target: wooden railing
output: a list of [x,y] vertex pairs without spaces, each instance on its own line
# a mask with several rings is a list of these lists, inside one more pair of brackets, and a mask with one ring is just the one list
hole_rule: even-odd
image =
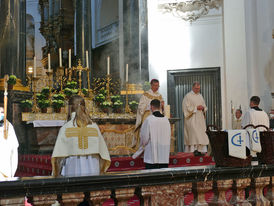
[[[274,179],[274,165],[261,165],[242,168],[215,168],[214,166],[200,167],[190,167],[154,170],[146,170],[109,175],[63,178],[40,178],[36,177],[27,179],[21,179],[10,181],[0,182],[0,205],[23,205],[26,196],[32,205],[51,205],[57,201],[62,205],[77,205],[85,199],[94,205],[102,205],[106,199],[113,198],[118,205],[127,205],[128,200],[136,194],[139,198],[141,205],[184,205],[184,196],[191,191],[194,195],[194,200],[193,205],[269,205],[274,203],[274,189],[273,185]],[[214,194],[213,199],[209,202],[205,202],[205,193],[211,189]],[[232,189],[232,197],[229,203],[225,197],[225,192]],[[265,196],[263,193],[263,189],[267,187],[267,192]]]

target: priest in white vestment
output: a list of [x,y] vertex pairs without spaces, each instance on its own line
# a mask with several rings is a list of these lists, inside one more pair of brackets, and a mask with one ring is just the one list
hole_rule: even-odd
[[136,154],[141,155],[144,151],[144,162],[147,169],[164,168],[168,168],[170,148],[171,131],[171,127],[169,121],[167,117],[160,113],[160,106],[161,104],[159,100],[155,99],[150,102],[152,114],[148,116],[142,125],[140,135],[141,138],[140,143],[140,147]]
[[151,114],[150,107],[150,102],[154,99],[159,99],[157,100],[161,101],[161,105],[160,112],[163,113],[164,109],[164,102],[162,96],[158,91],[159,87],[159,81],[156,79],[152,79],[150,83],[151,85],[151,89],[143,93],[143,94],[140,99],[138,106],[136,118],[135,131],[135,140],[133,140],[133,147],[134,145],[137,149],[140,143],[140,129],[145,119]]
[[15,131],[11,123],[7,120],[7,138],[4,137],[4,127],[3,123],[4,115],[4,111],[3,107],[0,107],[0,181],[9,179],[10,178],[14,177],[18,164],[18,146],[19,146]]
[[52,157],[52,166],[53,176],[81,176],[98,175],[107,171],[107,170],[110,165],[110,156],[106,144],[97,124],[93,123],[85,107],[85,102],[83,98],[79,95],[75,95],[70,98],[69,103],[69,113],[68,122],[60,129],[53,152]]
[[[268,129],[270,125],[270,121],[268,116],[267,113],[260,108],[259,109],[260,98],[257,96],[253,96],[250,100],[250,108],[245,114],[242,120],[242,126],[243,128],[249,124],[251,124],[255,126],[260,125],[265,125]],[[266,129],[262,127],[258,127],[259,131],[265,131]]]
[[206,114],[207,108],[204,100],[202,95],[200,93],[200,82],[194,82],[192,87],[192,91],[187,94],[184,98],[182,104],[184,116],[184,138],[185,152],[194,152],[194,155],[204,155],[207,151],[207,146],[209,143],[208,137],[206,133],[205,112]]

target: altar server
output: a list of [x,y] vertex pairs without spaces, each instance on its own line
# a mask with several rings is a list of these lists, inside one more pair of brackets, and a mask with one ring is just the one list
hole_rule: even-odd
[[168,168],[170,148],[171,129],[169,121],[167,117],[160,113],[160,101],[156,99],[151,101],[150,106],[152,114],[148,116],[142,125],[140,135],[141,138],[140,143],[140,147],[133,157],[134,158],[140,155],[144,150],[144,161],[146,169],[164,168]]
[[162,96],[158,91],[159,87],[159,81],[156,79],[152,79],[150,83],[151,87],[152,88],[145,92],[144,93],[141,97],[138,106],[136,119],[135,130],[135,140],[133,140],[133,146],[135,146],[135,148],[138,148],[140,140],[140,129],[145,119],[151,114],[150,107],[150,103],[153,99],[157,99],[161,102],[161,106],[160,111],[162,114],[164,110],[164,102]]
[[[7,120],[6,121],[6,132],[4,130],[4,108],[0,106],[0,181],[2,180],[6,180],[9,178],[14,177],[15,173],[17,169],[18,161],[18,146],[19,146],[15,131],[11,123]],[[5,137],[4,133],[7,133]]]
[[[259,108],[260,98],[257,96],[252,96],[250,99],[250,108],[245,114],[242,120],[242,126],[243,128],[249,124],[251,124],[255,126],[259,125],[263,125],[269,128],[269,124],[270,124],[269,118],[266,112]],[[259,126],[259,131],[264,131],[265,129],[266,128],[260,127]]]
[[107,171],[107,170],[110,165],[110,156],[105,142],[97,124],[92,121],[86,109],[85,104],[84,98],[78,95],[75,95],[70,98],[69,103],[68,122],[60,129],[55,146],[53,151],[52,158],[52,163],[53,175],[56,176],[60,175],[65,176],[79,176],[98,175]]

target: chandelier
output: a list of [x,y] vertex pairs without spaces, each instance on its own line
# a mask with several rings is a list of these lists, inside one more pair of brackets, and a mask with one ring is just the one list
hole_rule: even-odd
[[176,17],[178,17],[186,21],[192,22],[196,20],[202,16],[207,15],[210,9],[214,8],[218,9],[221,5],[221,0],[159,0],[158,8],[164,13],[171,13]]

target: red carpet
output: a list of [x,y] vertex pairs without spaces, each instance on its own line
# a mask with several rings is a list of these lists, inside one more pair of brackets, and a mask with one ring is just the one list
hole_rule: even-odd
[[[26,176],[47,176],[51,175],[51,155],[44,155],[26,154],[24,155],[19,155],[18,169],[15,175],[21,177]],[[175,155],[171,155],[170,160],[169,167],[197,166],[202,165],[213,165],[215,164],[211,156],[196,157],[191,153],[178,153]],[[133,159],[130,157],[111,157],[111,164],[108,172],[126,171],[135,170],[140,170],[145,168],[142,158]]]

